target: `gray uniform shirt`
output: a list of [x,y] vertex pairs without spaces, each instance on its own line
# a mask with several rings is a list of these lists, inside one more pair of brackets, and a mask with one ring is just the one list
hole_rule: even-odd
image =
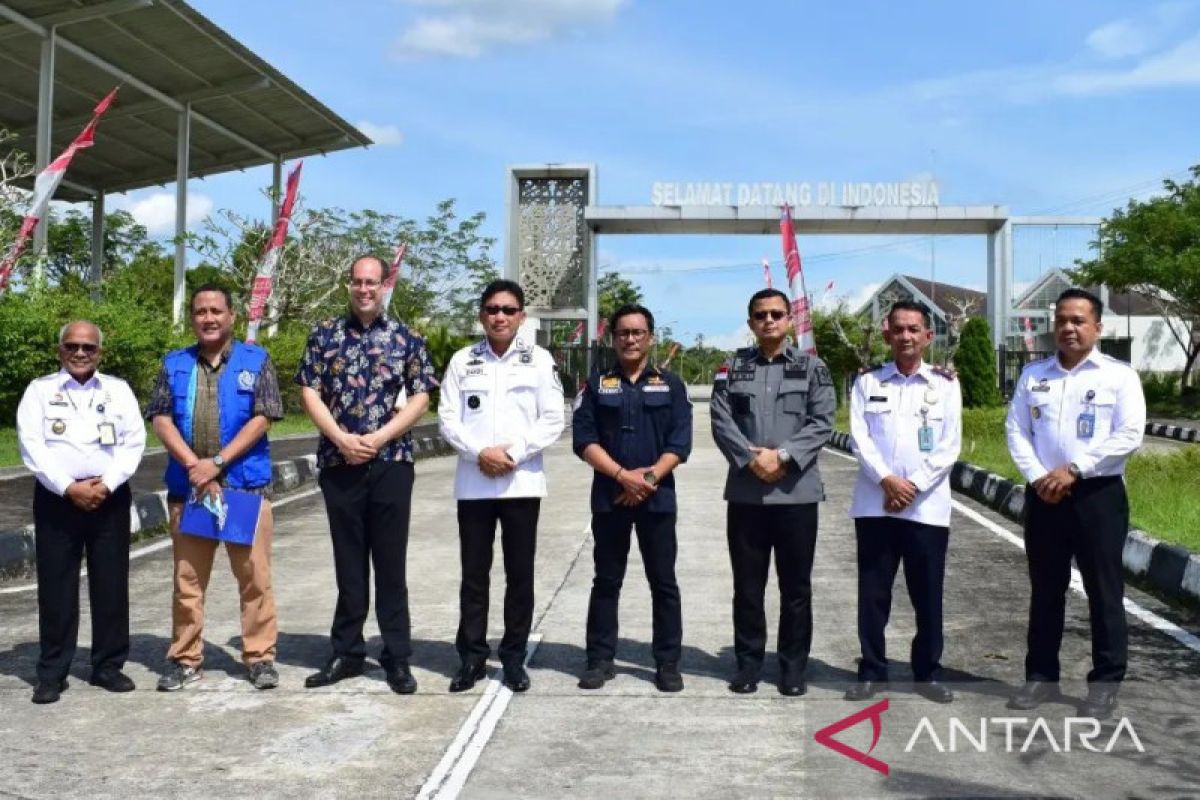
[[[750,504],[811,504],[825,499],[816,459],[831,435],[836,408],[836,394],[829,371],[821,360],[790,346],[769,363],[756,347],[740,349],[716,374],[711,402],[711,426],[715,442],[730,464],[723,498],[730,502]],[[791,457],[785,477],[772,485],[757,478],[747,466],[754,459],[750,447],[784,448]]]

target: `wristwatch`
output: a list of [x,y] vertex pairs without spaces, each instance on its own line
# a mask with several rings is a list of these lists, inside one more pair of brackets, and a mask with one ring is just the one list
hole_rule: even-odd
[[786,449],[782,448],[777,448],[777,455],[780,462],[785,464],[789,463],[792,459],[790,453]]
[[225,459],[218,453],[212,457],[213,464],[219,469],[217,470],[223,470],[226,463]]
[[1068,472],[1076,479],[1082,479],[1081,469],[1074,463],[1070,463],[1067,468]]
[[643,478],[646,483],[652,487],[657,486],[659,478],[653,471],[649,470],[643,473]]

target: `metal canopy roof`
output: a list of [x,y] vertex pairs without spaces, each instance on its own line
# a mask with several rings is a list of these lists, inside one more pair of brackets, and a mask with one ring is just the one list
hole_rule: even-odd
[[191,109],[189,177],[198,177],[315,154],[372,144],[369,138],[181,0],[0,0],[0,125],[20,135],[18,146],[32,155],[36,150],[40,69],[45,38],[54,37],[52,157],[62,150],[90,118],[92,107],[117,83],[123,84],[116,102],[101,122],[95,145],[75,160],[56,198],[81,201],[97,191],[119,192],[176,181],[177,139],[183,110]]

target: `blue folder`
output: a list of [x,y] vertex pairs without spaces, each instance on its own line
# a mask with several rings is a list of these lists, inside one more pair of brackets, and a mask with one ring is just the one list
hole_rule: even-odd
[[185,534],[224,541],[242,545],[252,545],[258,523],[263,498],[259,495],[225,488],[222,493],[228,508],[224,528],[219,527],[217,517],[200,502],[185,502],[180,523],[180,532]]

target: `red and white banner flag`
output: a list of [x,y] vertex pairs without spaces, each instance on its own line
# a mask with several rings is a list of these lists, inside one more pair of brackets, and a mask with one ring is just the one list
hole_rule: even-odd
[[795,232],[790,206],[784,204],[781,208],[780,227],[784,259],[792,301],[794,326],[798,349],[816,355],[816,349],[808,298],[804,282],[801,260],[796,241]]
[[581,343],[585,330],[586,324],[586,320],[581,320],[575,327],[567,343],[573,345]]
[[769,260],[765,258],[762,261],[765,283],[766,288],[773,288]]
[[1024,337],[1024,344],[1027,352],[1033,352],[1035,348],[1035,339],[1032,327],[1032,323],[1030,317],[1024,317],[1023,319]]
[[607,319],[601,319],[598,323],[597,327],[596,338],[597,340],[601,340],[604,338],[607,326]]
[[95,132],[99,119],[111,105],[120,87],[114,89],[95,106],[92,118],[80,133],[59,156],[52,161],[36,178],[32,202],[15,240],[0,261],[0,293],[7,288],[11,273],[17,261],[25,251],[39,221],[45,217],[50,202],[62,181],[69,164],[78,150],[93,146]]
[[399,275],[402,263],[406,250],[406,243],[401,243],[398,247],[388,273],[381,288],[384,293],[383,308],[385,312],[390,306],[392,297]]
[[248,314],[247,342],[255,342],[257,334],[266,305],[272,291],[274,273],[281,255],[297,194],[303,160],[290,171],[287,179],[285,197],[279,211],[271,238],[265,248],[257,269],[252,290]]
[[669,366],[674,356],[678,352],[680,345],[677,341],[672,345],[665,360],[661,363],[660,368],[665,369]]

